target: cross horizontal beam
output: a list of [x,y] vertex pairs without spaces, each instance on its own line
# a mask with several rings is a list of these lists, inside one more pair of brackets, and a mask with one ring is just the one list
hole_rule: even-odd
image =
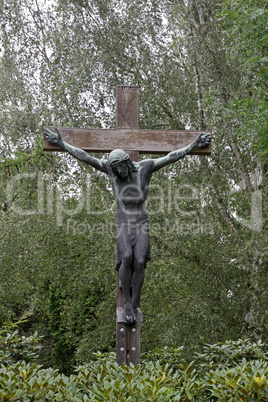
[[[121,128],[111,129],[75,128],[58,127],[63,139],[72,145],[82,149],[88,152],[108,152],[118,148],[128,151],[135,150],[141,153],[156,154],[165,154],[175,150],[180,149],[192,143],[201,131],[161,130],[127,129],[119,129]],[[63,151],[60,147],[54,145],[46,141],[45,136],[43,147],[44,151]],[[190,153],[193,155],[210,155],[211,151],[211,145],[204,148],[194,150]],[[50,130],[55,131],[54,127],[48,127]]]

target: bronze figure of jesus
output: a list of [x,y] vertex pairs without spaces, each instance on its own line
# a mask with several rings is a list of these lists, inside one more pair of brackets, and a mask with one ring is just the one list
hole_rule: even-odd
[[53,144],[58,145],[77,159],[88,164],[98,170],[108,175],[112,185],[113,191],[117,206],[116,221],[117,263],[117,267],[124,297],[124,320],[126,324],[133,324],[136,320],[137,309],[141,291],[144,280],[144,272],[146,264],[150,259],[149,225],[147,213],[145,207],[145,202],[147,198],[150,180],[153,173],[162,168],[181,159],[191,152],[193,149],[206,147],[210,142],[210,134],[202,133],[190,145],[175,151],[170,152],[168,155],[154,159],[146,159],[140,162],[132,162],[126,152],[120,149],[115,149],[109,154],[108,159],[99,159],[91,156],[83,150],[72,146],[62,139],[60,132],[57,128],[55,133],[48,129],[45,129],[45,134],[47,141]]

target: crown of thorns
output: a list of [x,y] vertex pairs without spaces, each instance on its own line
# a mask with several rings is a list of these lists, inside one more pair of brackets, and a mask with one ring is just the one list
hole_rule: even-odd
[[114,166],[120,163],[129,159],[129,155],[124,151],[120,149],[115,149],[110,153],[108,158],[109,164],[110,166]]

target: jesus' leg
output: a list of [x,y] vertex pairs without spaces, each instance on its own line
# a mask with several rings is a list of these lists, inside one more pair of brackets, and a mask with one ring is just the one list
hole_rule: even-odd
[[149,235],[146,231],[145,233],[141,232],[139,235],[137,242],[134,248],[134,259],[133,263],[134,271],[132,279],[132,287],[133,285],[132,294],[132,304],[135,310],[136,310],[139,305],[140,293],[143,285],[144,279],[144,273],[146,257],[148,251],[149,243]]
[[136,313],[132,303],[131,296],[131,292],[130,288],[132,275],[131,268],[133,257],[133,251],[131,247],[127,247],[124,251],[120,268],[119,273],[119,277],[121,282],[123,293],[124,298],[125,320],[125,324],[131,324],[136,321]]

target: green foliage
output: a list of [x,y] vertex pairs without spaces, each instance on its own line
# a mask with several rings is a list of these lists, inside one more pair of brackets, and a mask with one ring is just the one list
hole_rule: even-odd
[[101,400],[140,400],[144,401],[148,400],[152,401],[163,400],[181,400],[192,399],[198,391],[200,387],[198,381],[195,381],[195,369],[193,369],[193,364],[188,365],[183,362],[179,369],[174,373],[167,364],[162,365],[158,360],[154,363],[148,363],[142,367],[138,365],[135,369],[133,365],[129,367],[123,365],[120,367],[114,363],[106,363],[101,365],[91,366],[85,371],[84,367],[78,368],[79,375],[78,377],[82,384],[89,392],[89,396],[94,400],[99,400],[96,398],[101,398]]
[[[199,401],[206,402],[214,400],[225,401],[257,401],[266,400],[268,393],[267,389],[268,379],[268,365],[267,360],[261,358],[252,360],[243,358],[240,362],[232,365],[215,369],[209,366],[205,369],[196,362],[187,363],[178,357],[176,364],[163,364],[158,360],[145,362],[135,368],[132,364],[129,368],[124,365],[118,366],[112,355],[110,360],[106,354],[97,353],[96,360],[87,365],[80,366],[76,369],[76,373],[69,376],[59,374],[58,370],[44,369],[40,366],[23,362],[0,368],[0,400],[32,400],[79,401],[177,401]],[[241,346],[237,345],[236,356],[241,355]],[[234,354],[236,347],[233,343],[229,357]],[[264,351],[263,344],[258,343],[260,354]],[[160,351],[150,356],[154,359],[159,355]],[[248,350],[250,346],[250,341],[246,340]],[[168,353],[165,349],[163,358]],[[206,352],[207,357],[212,352]],[[218,345],[220,349],[225,345]],[[252,348],[257,346],[252,343]],[[226,346],[230,346],[227,341]]]
[[183,352],[184,347],[182,346],[178,348],[170,347],[158,348],[151,350],[150,350],[146,353],[143,354],[141,359],[145,361],[148,361],[153,362],[157,361],[161,364],[168,364],[172,366],[176,366],[177,363],[181,360]]
[[253,146],[259,154],[263,156],[264,162],[267,157],[268,146],[267,137],[267,88],[268,80],[267,57],[267,9],[265,1],[242,1],[236,2],[222,2],[222,9],[220,15],[225,25],[225,32],[228,35],[230,56],[238,62],[237,67],[241,78],[242,84],[236,93],[235,99],[230,105],[230,110],[237,115],[239,114],[242,118],[237,127],[237,131],[245,130],[246,126],[249,132],[254,135],[254,142]]
[[42,337],[37,334],[37,332],[30,336],[26,336],[19,334],[19,330],[17,328],[23,323],[27,322],[32,313],[26,313],[20,320],[14,323],[5,323],[0,331],[0,363],[6,365],[11,365],[18,362],[31,362],[36,360],[39,356],[40,351],[42,347],[40,343]]
[[0,385],[1,383],[0,397],[2,401],[11,400],[23,400],[27,401],[34,400],[80,400],[82,399],[75,399],[75,394],[78,394],[73,376],[69,378],[58,374],[57,370],[48,369],[44,370],[40,366],[36,366],[24,363],[18,364],[0,369]]
[[22,361],[23,360],[27,362],[33,361],[37,359],[39,355],[40,351],[42,347],[40,344],[41,337],[36,332],[31,336],[26,337],[19,334],[18,329],[12,333],[8,333],[4,336],[0,334],[0,363],[7,365]]
[[200,360],[206,362],[205,366],[213,367],[214,368],[233,367],[236,365],[240,364],[245,360],[256,360],[260,359],[264,360],[268,360],[267,351],[267,347],[263,344],[261,340],[255,342],[248,339],[244,340],[240,339],[237,341],[227,341],[223,343],[219,343],[212,345],[205,345],[203,354],[196,353]]
[[210,395],[216,397],[218,400],[225,401],[233,400],[234,401],[240,400],[245,401],[257,401],[266,400],[268,396],[267,381],[267,374],[268,366],[267,361],[263,361],[259,360],[248,362],[244,359],[243,359],[242,363],[233,368],[224,368],[211,371],[206,374],[205,385],[206,389]]

